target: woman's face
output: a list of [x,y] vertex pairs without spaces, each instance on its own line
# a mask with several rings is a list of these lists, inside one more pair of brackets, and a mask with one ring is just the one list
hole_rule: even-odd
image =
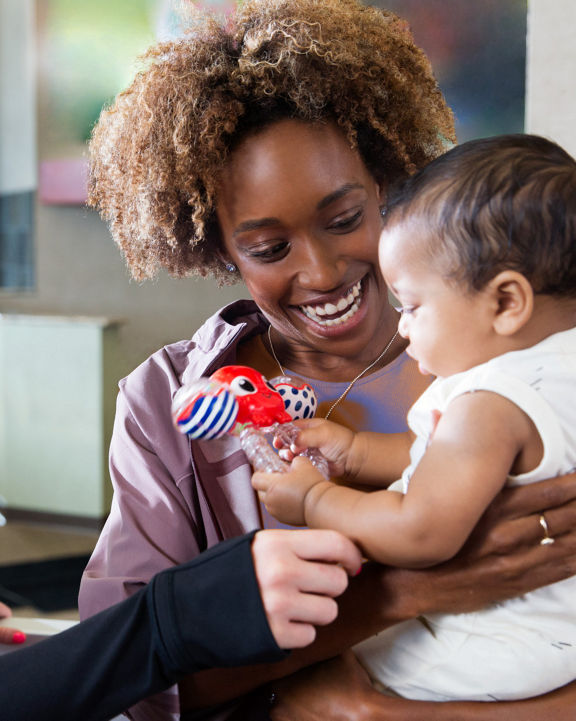
[[335,125],[315,125],[293,120],[279,122],[244,140],[232,155],[224,172],[217,200],[217,214],[227,258],[236,264],[252,297],[275,329],[294,351],[311,349],[352,359],[374,358],[374,346],[380,347],[390,334],[391,324],[387,291],[378,269],[378,241],[381,228],[379,188],[359,156]]

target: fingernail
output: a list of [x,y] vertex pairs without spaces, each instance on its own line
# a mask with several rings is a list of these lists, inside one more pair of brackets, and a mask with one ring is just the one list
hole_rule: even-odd
[[26,635],[24,632],[20,631],[15,631],[12,636],[12,640],[11,638],[13,644],[20,644],[25,642],[26,640]]
[[358,569],[354,575],[357,576],[361,573],[363,566],[361,565]]

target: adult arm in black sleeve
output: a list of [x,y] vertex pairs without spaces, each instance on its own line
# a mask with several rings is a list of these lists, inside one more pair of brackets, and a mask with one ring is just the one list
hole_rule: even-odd
[[277,646],[268,625],[259,592],[251,553],[252,533],[220,544],[188,563],[162,572],[137,594],[66,631],[31,646],[0,656],[0,717],[8,719],[33,719],[37,721],[103,721],[119,713],[141,699],[169,687],[184,674],[210,667],[218,667],[280,660],[287,654]]

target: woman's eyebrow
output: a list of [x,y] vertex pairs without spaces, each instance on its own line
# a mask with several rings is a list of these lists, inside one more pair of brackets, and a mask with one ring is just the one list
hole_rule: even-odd
[[259,228],[272,226],[280,224],[280,220],[273,217],[265,217],[263,218],[243,221],[233,230],[233,237],[234,237],[241,233],[259,229]]
[[[275,226],[280,224],[280,219],[273,217],[266,217],[257,219],[250,219],[242,222],[233,230],[233,237],[244,232],[247,232],[265,227]],[[324,197],[317,205],[317,210],[321,210],[340,198],[346,195],[353,190],[364,189],[363,185],[359,183],[347,183]]]
[[363,185],[359,183],[347,183],[342,186],[336,190],[329,194],[318,203],[317,208],[319,210],[321,210],[329,205],[333,202],[337,200],[346,195],[353,190],[364,189]]

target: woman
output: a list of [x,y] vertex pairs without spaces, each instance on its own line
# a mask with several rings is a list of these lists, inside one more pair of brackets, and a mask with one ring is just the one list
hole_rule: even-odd
[[[92,141],[91,201],[107,220],[135,278],[144,280],[162,266],[175,275],[212,274],[222,281],[242,278],[253,300],[234,303],[207,321],[192,339],[162,349],[122,382],[110,459],[115,492],[112,511],[84,578],[79,602],[82,614],[91,614],[141,587],[155,572],[193,556],[222,539],[269,523],[250,487],[250,469],[234,438],[191,443],[171,430],[170,403],[174,392],[184,383],[232,362],[251,365],[269,377],[285,371],[310,379],[320,398],[319,413],[356,427],[389,432],[404,430],[406,411],[427,382],[403,352],[404,342],[397,336],[397,314],[387,302],[387,291],[378,271],[377,246],[388,183],[427,163],[455,139],[450,115],[425,59],[400,19],[349,0],[244,1],[236,16],[224,25],[198,17],[191,35],[178,43],[161,45],[148,51],[149,66],[101,117]],[[236,698],[262,683],[337,653],[386,626],[431,611],[467,610],[572,574],[574,503],[546,515],[554,535],[564,534],[552,548],[523,551],[523,543],[538,545],[538,513],[559,503],[542,501],[547,493],[572,501],[575,479],[568,478],[501,502],[478,531],[477,544],[449,565],[422,573],[367,567],[343,597],[339,619],[310,651],[294,653],[282,666],[250,668],[244,673],[203,672],[179,684],[182,719],[192,704],[232,703],[205,717],[226,718]],[[155,698],[131,711],[134,719],[178,718],[178,702]],[[380,707],[387,713],[389,700],[381,696]],[[237,718],[250,718],[246,706]]]

